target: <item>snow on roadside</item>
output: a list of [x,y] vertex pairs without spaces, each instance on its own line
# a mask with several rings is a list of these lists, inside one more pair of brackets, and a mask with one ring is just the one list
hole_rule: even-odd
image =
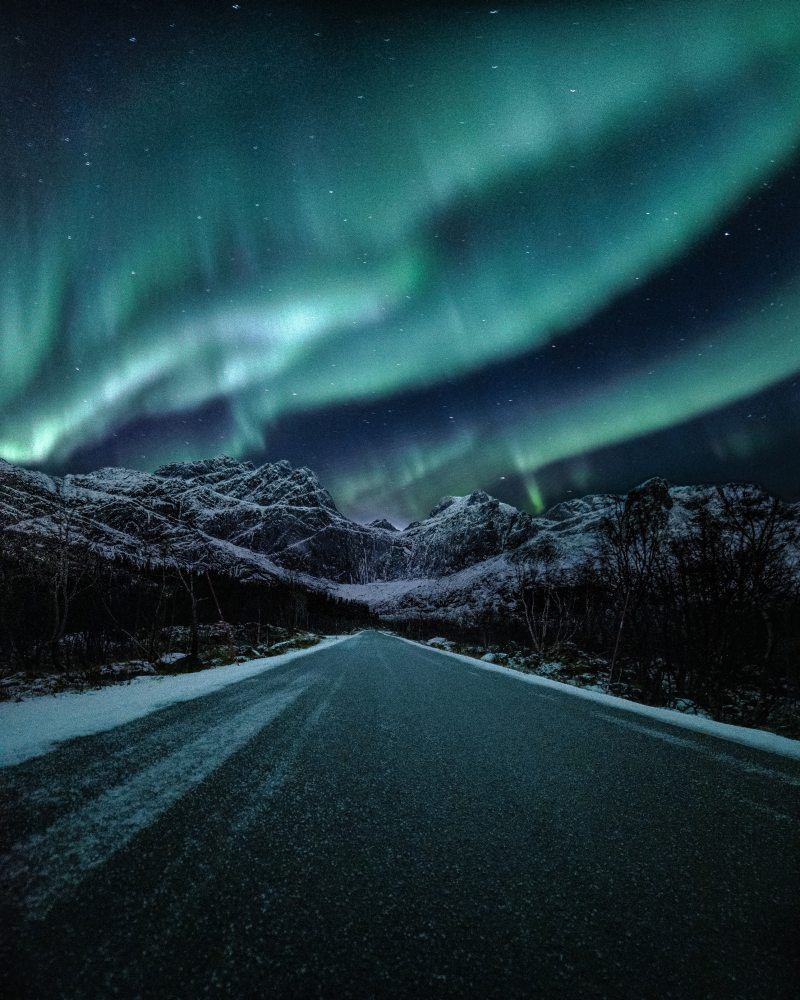
[[10,766],[50,751],[56,744],[72,738],[109,730],[175,703],[194,699],[278,667],[292,660],[340,643],[352,636],[329,636],[314,646],[269,657],[223,667],[214,667],[193,673],[168,676],[136,677],[128,683],[85,692],[72,692],[33,698],[17,703],[0,703],[0,767]]
[[473,667],[502,674],[519,681],[557,690],[563,693],[590,700],[624,711],[649,717],[663,723],[738,743],[756,749],[800,760],[800,740],[795,740],[765,731],[723,723],[702,716],[688,715],[676,710],[649,706],[595,690],[575,686],[534,674],[526,673],[415,641],[394,635],[399,640],[463,662]]

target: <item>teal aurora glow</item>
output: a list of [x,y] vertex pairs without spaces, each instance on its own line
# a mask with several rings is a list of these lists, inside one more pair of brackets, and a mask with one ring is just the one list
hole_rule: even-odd
[[569,492],[625,485],[648,474],[763,477],[785,492],[800,489],[780,460],[797,431],[800,356],[800,262],[795,172],[800,134],[800,7],[795,0],[672,0],[668,3],[521,4],[505,7],[325,13],[318,6],[166,5],[157,12],[93,13],[43,29],[31,8],[20,6],[3,59],[4,91],[10,95],[0,200],[3,265],[0,275],[0,457],[56,470],[111,462],[142,467],[221,452],[259,460],[285,457],[315,467],[345,510],[358,516],[420,517],[441,494],[484,488],[537,509]]

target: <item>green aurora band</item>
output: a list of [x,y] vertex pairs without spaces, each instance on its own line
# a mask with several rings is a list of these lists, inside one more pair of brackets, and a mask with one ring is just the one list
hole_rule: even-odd
[[[676,351],[659,369],[635,368],[613,383],[590,389],[580,400],[529,411],[523,420],[507,422],[503,429],[488,433],[485,428],[470,427],[439,441],[427,439],[424,452],[415,448],[395,454],[377,477],[350,470],[332,482],[333,493],[350,509],[369,509],[378,498],[391,510],[422,508],[431,495],[471,491],[475,467],[490,482],[512,469],[527,482],[530,503],[537,513],[543,509],[535,474],[554,462],[669,427],[767,387],[784,374],[788,365],[800,370],[800,330],[796,321],[800,311],[800,277],[728,328],[716,330]],[[759,352],[753,353],[753,342],[758,341]]]
[[[114,97],[88,96],[77,134],[54,135],[36,170],[18,168],[0,201],[0,232],[8,255],[0,279],[0,456],[17,463],[56,464],[141,418],[186,413],[219,399],[228,400],[233,419],[217,449],[239,457],[269,447],[269,427],[288,415],[433,385],[551,343],[676,261],[797,155],[800,132],[800,8],[794,0],[734,0],[552,9],[487,15],[450,35],[434,22],[395,57],[382,38],[320,58],[313,29],[292,47],[270,37],[233,36],[166,68],[153,56]],[[372,456],[368,470],[344,469],[331,487],[346,508],[416,509],[416,483],[434,478],[446,491],[475,488],[510,470],[531,478],[531,503],[537,503],[535,473],[548,464],[681,422],[784,380],[800,369],[798,284],[790,284],[767,312],[758,307],[723,329],[704,332],[715,348],[684,344],[652,373],[634,370],[559,406],[537,407],[498,433],[473,425],[393,455]],[[196,457],[206,444],[190,440],[173,459]]]

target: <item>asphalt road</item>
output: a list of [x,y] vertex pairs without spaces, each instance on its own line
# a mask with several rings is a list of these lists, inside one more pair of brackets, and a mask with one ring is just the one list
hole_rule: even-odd
[[2,988],[4,997],[427,997],[794,998],[800,983],[800,764],[515,680],[372,631],[191,702],[180,703],[104,734],[77,739],[38,759],[2,771]]

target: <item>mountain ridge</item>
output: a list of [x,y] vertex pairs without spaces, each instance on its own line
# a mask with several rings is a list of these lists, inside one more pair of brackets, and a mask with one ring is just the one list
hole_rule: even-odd
[[[162,559],[196,569],[215,569],[244,580],[297,579],[309,586],[361,600],[386,618],[440,613],[478,616],[512,590],[520,565],[535,565],[554,579],[569,577],[596,560],[602,523],[622,501],[614,494],[596,494],[561,502],[540,516],[521,511],[479,490],[462,497],[444,496],[427,517],[399,529],[384,519],[363,525],[344,516],[312,470],[281,461],[258,466],[223,456],[198,461],[170,463],[149,473],[108,466],[91,473],[53,477],[0,460],[0,528],[14,536],[33,538],[41,545],[69,527],[72,545],[85,545],[107,558],[157,562]],[[680,535],[692,505],[702,498],[713,504],[716,486],[673,486],[654,478],[631,491],[630,496],[654,491],[669,499],[670,532]],[[725,487],[759,499],[770,496],[754,483]],[[800,521],[800,505],[782,505],[789,522]]]

